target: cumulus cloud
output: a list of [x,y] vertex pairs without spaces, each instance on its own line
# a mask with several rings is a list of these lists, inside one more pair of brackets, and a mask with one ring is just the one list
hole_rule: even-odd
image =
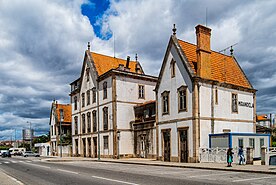
[[[11,2],[7,0],[0,0],[0,81],[1,85],[0,92],[0,139],[9,139],[13,128],[21,129],[26,126],[26,121],[31,121],[37,128],[37,133],[42,133],[48,129],[50,108],[52,100],[56,99],[62,103],[69,103],[69,83],[79,77],[86,43],[91,40],[91,47],[93,51],[113,56],[115,39],[115,49],[116,57],[125,58],[128,54],[134,59],[135,53],[138,53],[138,58],[147,74],[158,75],[171,32],[172,26],[175,22],[177,29],[177,37],[195,44],[195,31],[194,27],[198,24],[206,25],[206,7],[207,9],[207,24],[212,30],[212,36],[211,45],[213,50],[221,50],[233,44],[238,43],[234,48],[234,54],[255,88],[259,90],[257,94],[257,112],[269,113],[274,111],[276,101],[275,90],[276,72],[274,63],[276,57],[275,51],[276,29],[275,22],[276,13],[273,9],[276,5],[275,1],[241,1],[233,0],[221,1],[209,0],[205,1],[195,0],[164,0],[160,1],[154,0],[111,0],[108,9],[98,17],[93,26],[87,17],[81,14],[81,6],[85,4],[95,7],[96,3],[86,0],[59,0],[55,1],[43,0],[15,0]],[[93,27],[100,28],[101,37],[96,36]]]

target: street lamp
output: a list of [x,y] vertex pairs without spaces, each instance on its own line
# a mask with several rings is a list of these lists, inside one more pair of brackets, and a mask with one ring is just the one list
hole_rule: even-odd
[[29,125],[30,133],[30,151],[32,151],[32,135],[31,122],[27,121],[28,124],[29,122],[30,127]]
[[120,159],[120,152],[119,147],[120,135],[120,131],[118,129],[117,134],[117,140],[118,154],[118,159]]

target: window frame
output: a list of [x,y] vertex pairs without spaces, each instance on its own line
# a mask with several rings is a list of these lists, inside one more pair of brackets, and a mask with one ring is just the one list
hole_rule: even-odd
[[109,136],[103,136],[103,144],[104,150],[107,149],[108,151],[109,147],[108,144],[109,146]]
[[[181,86],[177,89],[178,95],[178,112],[187,112],[188,110],[188,102],[187,102],[188,100],[187,93],[188,95],[187,90],[187,86],[181,85],[183,86]],[[184,92],[183,97],[183,102],[184,100],[183,105],[185,107],[181,108],[182,103],[181,105],[182,101],[181,103],[181,94],[179,93]]]
[[75,116],[74,119],[75,129],[74,127],[75,131],[75,135],[79,134],[78,133],[78,116]]
[[[236,113],[237,115],[238,111],[238,94],[236,93],[231,93],[231,109],[232,113]],[[236,109],[234,109],[235,106]]]
[[85,114],[82,114],[81,121],[82,119],[82,133],[86,133],[86,122],[85,119],[86,121],[85,117],[86,118]]
[[94,86],[92,89],[92,103],[96,103],[96,88]]
[[82,107],[85,107],[85,93],[83,93],[81,94],[82,98]]
[[108,130],[108,107],[104,107],[103,110],[103,129],[104,131]]
[[97,111],[95,110],[92,111],[93,125],[93,132],[97,132]]
[[107,81],[103,82],[103,99],[107,99],[107,82],[105,82]]
[[91,114],[89,111],[87,114],[87,132],[90,133],[91,131]]
[[[169,94],[170,96],[170,91],[163,91],[165,92],[161,93],[162,101],[161,106],[162,104],[162,115],[165,115],[170,113],[170,109],[169,102],[170,104],[170,99]],[[165,102],[164,98],[167,97],[166,103],[167,105],[167,111],[166,112],[164,111],[165,107]]]
[[77,98],[78,100],[77,96],[74,96],[74,110],[77,110]]
[[138,99],[145,99],[145,85],[143,85],[139,84],[138,87]]
[[[249,138],[249,146],[253,148],[254,150],[255,148],[255,138]],[[253,147],[252,145],[253,143]],[[253,141],[253,142],[252,143],[252,141]]]
[[91,90],[87,90],[86,95],[87,103],[86,101],[88,107],[89,104],[90,105],[91,100],[90,91]]
[[174,78],[176,74],[176,70],[175,67],[176,61],[173,59],[172,59],[170,64],[171,70],[171,78]]

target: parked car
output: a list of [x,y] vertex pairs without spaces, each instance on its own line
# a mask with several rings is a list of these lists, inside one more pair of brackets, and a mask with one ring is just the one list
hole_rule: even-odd
[[31,151],[27,151],[23,153],[23,156],[26,157],[39,157],[41,156],[37,153],[35,153]]
[[2,158],[7,157],[11,157],[11,155],[9,151],[4,151],[6,152],[1,152],[1,154]]

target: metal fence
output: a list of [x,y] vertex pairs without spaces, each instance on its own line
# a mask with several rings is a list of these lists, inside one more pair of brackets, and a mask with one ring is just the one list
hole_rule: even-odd
[[[200,156],[199,157],[200,162],[206,162],[223,163],[227,163],[227,152],[228,148],[220,148],[216,147],[218,148],[200,148],[199,151]],[[239,163],[238,148],[233,148],[233,163]],[[244,148],[244,152],[245,162],[246,160],[246,151]]]

